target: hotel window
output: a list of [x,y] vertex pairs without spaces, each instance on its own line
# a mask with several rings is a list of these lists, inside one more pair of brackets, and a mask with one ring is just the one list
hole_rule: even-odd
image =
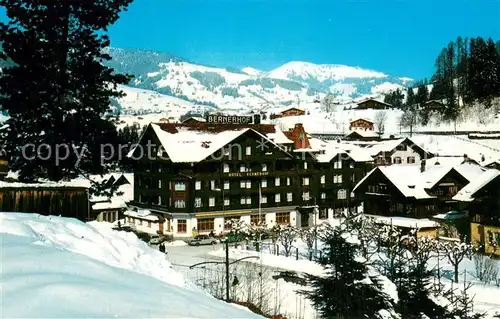
[[246,198],[246,204],[249,205],[251,204],[251,198],[252,197],[248,196]]
[[304,163],[304,169],[307,169],[308,167],[307,163],[308,164],[309,163],[305,162]]
[[224,181],[224,185],[223,187],[225,190],[229,190],[230,188],[230,182],[228,181]]
[[151,221],[148,221],[147,227],[150,228],[151,228]]
[[161,189],[162,187],[162,180],[158,180],[158,188]]
[[356,179],[355,173],[352,173],[350,178],[352,183],[354,183]]
[[280,178],[275,178],[275,186],[280,186]]
[[143,221],[139,219],[139,223],[138,223],[141,227],[143,223]]
[[310,199],[310,193],[308,192],[304,192],[302,196],[304,201],[309,201]]
[[326,208],[321,208],[319,211],[319,219],[328,219],[328,209]]
[[195,190],[201,190],[201,181],[196,181],[195,184]]
[[393,160],[393,164],[401,164],[402,162],[402,161],[401,157],[394,157]]
[[326,176],[325,175],[321,175],[320,182],[321,184],[325,184],[326,178]]
[[210,183],[210,188],[211,190],[215,190],[215,180],[211,180]]
[[310,178],[306,177],[304,178],[303,179],[303,186],[308,186],[309,184],[309,179]]
[[251,155],[251,146],[247,146],[246,149],[246,154],[247,156]]
[[334,178],[334,183],[342,183],[342,175],[335,175]]
[[267,164],[262,164],[262,171],[265,172],[267,171]]
[[244,189],[247,188],[245,189],[250,189],[251,187],[251,181],[249,180],[241,180],[240,183],[240,188]]
[[352,199],[353,198],[355,197],[355,193],[353,192],[352,191],[350,195]]
[[276,224],[281,225],[290,224],[290,213],[288,212],[284,213],[276,213]]
[[250,217],[250,221],[251,225],[258,225],[262,223],[265,223],[265,215],[263,214],[259,214],[255,215],[251,215]]
[[407,162],[408,164],[412,164],[415,163],[415,157],[413,156],[409,156],[411,157],[407,157]]
[[261,187],[263,188],[267,187],[267,180],[266,179],[262,179],[261,183]]
[[293,194],[291,193],[287,193],[287,200],[288,202],[292,202],[293,198]]
[[202,207],[202,201],[200,197],[197,197],[196,199],[195,197],[194,206],[197,208]]
[[215,205],[215,199],[214,197],[210,197],[209,200],[209,207],[214,207]]
[[183,182],[175,182],[174,186],[174,190],[177,191],[185,191],[186,187],[185,183]]
[[185,208],[185,201],[183,200],[175,200],[174,205],[175,208]]
[[230,170],[229,165],[227,164],[223,164],[223,171],[224,173],[228,173]]
[[246,188],[249,189],[251,188],[251,182],[252,181],[248,180],[246,182]]
[[347,191],[344,189],[340,189],[339,191],[338,189],[337,195],[338,199],[346,199],[347,197]]
[[246,165],[244,164],[240,164],[240,172],[247,172],[248,170]]
[[322,198],[320,199],[326,199],[326,193],[324,192],[322,192],[320,197]]
[[230,204],[230,199],[225,198],[224,201],[224,206],[229,206]]
[[177,223],[177,232],[180,233],[186,233],[187,231],[187,221],[185,220],[178,220]]
[[334,163],[334,169],[341,169],[342,167],[342,163],[341,158],[338,158]]
[[278,203],[280,202],[280,194],[275,194],[275,202]]
[[261,197],[261,204],[267,204],[267,195],[266,197],[265,195]]
[[209,218],[207,219],[198,219],[197,222],[197,231],[200,232],[206,232],[213,231],[214,229],[214,218]]
[[242,196],[240,199],[240,204],[242,205],[246,204],[246,197]]
[[162,198],[159,194],[157,201],[158,201],[158,205],[162,205]]

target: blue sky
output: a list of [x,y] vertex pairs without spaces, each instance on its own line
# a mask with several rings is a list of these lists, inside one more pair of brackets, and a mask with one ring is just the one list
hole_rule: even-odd
[[135,0],[115,25],[110,28],[110,35],[113,47],[144,48],[169,52],[192,61],[210,65],[239,67],[250,66],[267,70],[292,60],[360,66],[400,76],[408,76],[418,79],[432,75],[434,61],[441,48],[459,35],[491,37],[500,41],[500,0],[371,0],[308,0]]

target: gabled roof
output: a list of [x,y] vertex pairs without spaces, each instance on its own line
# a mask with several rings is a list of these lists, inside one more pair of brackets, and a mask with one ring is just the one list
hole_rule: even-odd
[[359,145],[365,149],[369,152],[371,156],[376,156],[381,153],[385,153],[393,151],[396,147],[405,142],[410,142],[408,144],[418,148],[424,152],[428,153],[415,143],[408,138],[400,138],[398,139],[393,139],[374,142],[359,143]]
[[351,144],[341,143],[334,141],[325,141],[320,139],[314,138],[310,138],[311,149],[317,153],[314,156],[318,162],[324,163],[328,163],[336,156],[340,154],[350,158],[356,162],[372,162],[373,158],[366,152],[362,149],[356,146]]
[[358,105],[363,104],[369,101],[373,101],[378,103],[383,104],[387,106],[392,106],[392,105],[382,101],[378,99],[373,98],[369,98],[369,99],[364,100],[357,103]]
[[377,138],[380,136],[373,131],[369,130],[358,130],[354,129],[356,130],[351,130],[345,137],[345,138],[350,137],[354,137],[357,135],[364,138]]
[[281,129],[277,126],[275,126],[275,132],[266,134],[268,138],[277,144],[290,144],[294,143],[292,140],[287,137]]
[[427,167],[424,172],[421,172],[421,167],[417,164],[399,164],[401,165],[380,166],[373,169],[354,187],[353,192],[357,189],[372,175],[377,171],[381,172],[404,196],[419,199],[434,198],[436,197],[428,194],[427,190],[432,188],[441,180],[452,171],[455,171],[466,179],[473,178],[480,172],[468,166],[477,166],[472,164],[464,164],[459,166],[468,165],[465,167],[459,167],[443,166],[439,165]]
[[[173,162],[181,163],[200,162],[216,152],[240,136],[251,131],[258,135],[262,140],[263,145],[269,144],[279,148],[277,144],[255,130],[248,128],[235,127],[234,129],[220,130],[213,131],[207,130],[199,130],[191,127],[177,126],[174,132],[170,132],[163,129],[161,124],[150,124],[150,126],[170,160]],[[135,148],[129,153],[131,157],[135,150]]]
[[458,192],[453,198],[455,200],[467,202],[470,202],[474,200],[474,195],[480,190],[486,186],[495,179],[500,178],[500,171],[495,169],[490,169],[485,171],[479,176],[473,180],[467,185]]
[[184,123],[190,120],[194,120],[200,122],[206,122],[206,119],[199,117],[190,117],[186,119],[181,123]]
[[363,121],[373,124],[375,123],[367,119],[363,118],[357,118],[350,121],[350,123],[352,123],[358,121]]
[[306,111],[298,107],[288,107],[288,108],[281,110],[280,113],[283,113],[287,111],[293,110],[297,110],[299,111],[304,112]]

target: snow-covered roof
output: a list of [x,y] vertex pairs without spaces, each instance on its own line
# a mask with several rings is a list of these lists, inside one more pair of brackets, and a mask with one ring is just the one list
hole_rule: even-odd
[[373,101],[383,104],[387,106],[392,106],[392,105],[381,100],[377,98],[370,98],[360,101],[357,103],[358,105],[369,101]]
[[41,181],[38,183],[9,182],[5,181],[0,181],[0,188],[61,188],[65,187],[82,188],[91,188],[91,183],[86,179],[81,178],[77,178],[69,181],[51,182],[53,181]]
[[417,229],[430,228],[438,228],[440,223],[427,219],[420,219],[404,217],[396,217],[398,216],[389,217],[374,215],[365,215],[373,218],[376,223],[381,223],[389,225],[392,225],[396,227]]
[[475,180],[485,172],[485,168],[484,168],[479,165],[478,165],[471,163],[461,163],[463,164],[453,166],[453,168],[470,182]]
[[128,210],[124,212],[124,215],[127,216],[136,218],[144,220],[155,221],[159,221],[159,217],[158,216],[151,213],[151,211],[147,210],[140,210],[136,211]]
[[343,156],[347,156],[351,158],[356,162],[370,162],[374,159],[366,152],[362,149],[354,145],[340,142],[332,141],[326,141],[316,138],[310,138],[309,140],[311,147],[310,152],[316,152],[314,156],[318,162],[326,163],[331,161],[334,157],[340,154]]
[[275,143],[278,144],[288,144],[295,143],[287,137],[279,127],[278,125],[275,125],[275,132],[266,134],[267,137]]
[[485,171],[479,176],[474,179],[457,193],[453,198],[455,200],[467,202],[473,201],[473,195],[478,191],[500,175],[500,171],[495,169],[491,169]]
[[106,202],[102,202],[96,203],[92,205],[92,210],[96,211],[114,209],[120,209],[125,208],[127,207],[126,203],[122,200],[117,198],[112,198],[112,199]]
[[183,121],[183,123],[189,120],[194,120],[200,122],[206,122],[206,119],[199,117],[191,117],[187,118],[187,119]]
[[367,130],[355,129],[353,130],[352,130],[344,137],[348,137],[352,135],[358,134],[362,137],[369,138],[376,138],[380,136],[375,132],[371,130]]
[[350,119],[350,123],[352,123],[358,121],[365,121],[370,123],[373,124],[373,121],[370,120],[365,118],[355,118],[351,120]]

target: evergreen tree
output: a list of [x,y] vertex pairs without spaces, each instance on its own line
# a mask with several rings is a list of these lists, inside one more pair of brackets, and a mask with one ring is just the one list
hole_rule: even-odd
[[112,69],[104,66],[103,62],[112,58],[102,50],[110,44],[105,32],[118,19],[120,14],[133,0],[58,1],[44,0],[0,0],[0,5],[6,9],[9,22],[0,22],[0,35],[5,53],[2,59],[9,59],[15,64],[4,69],[0,76],[0,104],[9,115],[5,137],[10,158],[11,169],[20,171],[20,180],[34,180],[41,177],[56,181],[83,173],[104,173],[107,168],[101,162],[105,154],[101,154],[102,144],[117,143],[117,133],[114,119],[109,114],[110,99],[123,96],[116,85],[128,83],[130,77],[114,73]]
[[418,87],[417,93],[415,97],[415,102],[421,106],[426,102],[429,100],[429,94],[428,89],[426,85],[421,85],[423,86]]
[[359,260],[360,250],[359,245],[347,241],[344,236],[344,230],[340,227],[329,228],[321,236],[326,248],[322,258],[319,262],[325,268],[326,276],[305,275],[311,290],[301,291],[313,304],[320,314],[320,318],[381,318],[379,311],[392,309],[393,305],[388,295],[382,292],[382,287],[378,279],[368,275],[368,266]]
[[415,96],[413,88],[408,88],[407,91],[407,95],[406,104],[407,106],[411,106],[415,104]]

